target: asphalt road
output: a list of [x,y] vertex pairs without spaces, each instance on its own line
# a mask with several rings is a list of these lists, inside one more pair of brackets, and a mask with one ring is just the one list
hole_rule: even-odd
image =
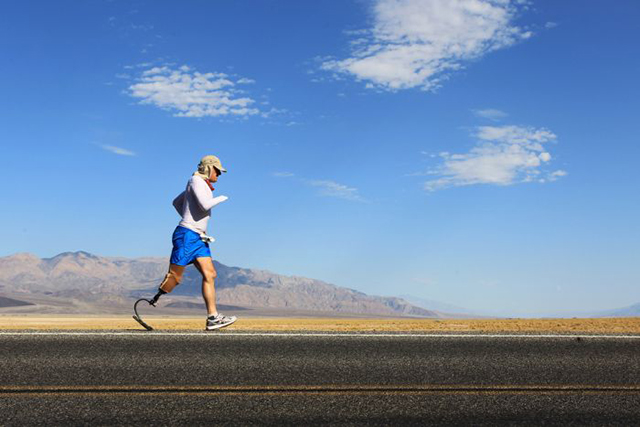
[[563,337],[439,335],[319,334],[165,333],[158,332],[72,334],[0,333],[0,425],[97,425],[114,424],[173,425],[350,424],[383,425],[436,423],[478,425],[515,424],[598,425],[611,424],[640,425],[640,338]]

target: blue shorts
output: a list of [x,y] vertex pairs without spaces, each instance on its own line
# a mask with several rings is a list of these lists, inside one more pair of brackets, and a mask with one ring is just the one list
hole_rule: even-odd
[[191,230],[181,226],[178,226],[175,230],[172,237],[173,245],[171,256],[170,263],[182,266],[188,265],[194,262],[196,258],[203,257],[211,257],[211,254],[209,244],[202,241],[199,234]]

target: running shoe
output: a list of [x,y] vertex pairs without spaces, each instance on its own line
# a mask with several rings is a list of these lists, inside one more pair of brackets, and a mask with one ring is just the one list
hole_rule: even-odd
[[208,317],[206,323],[206,330],[214,330],[222,328],[228,326],[232,324],[237,320],[237,316],[225,316],[219,313],[216,317]]

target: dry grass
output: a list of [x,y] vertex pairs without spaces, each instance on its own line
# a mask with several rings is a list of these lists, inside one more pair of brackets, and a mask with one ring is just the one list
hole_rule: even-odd
[[[320,318],[271,318],[242,318],[226,330],[259,331],[321,331],[344,332],[360,331],[365,332],[402,332],[508,332],[603,333],[640,334],[640,317],[622,318],[568,319],[448,319],[342,319]],[[143,329],[130,317],[122,316],[116,317],[48,316],[44,317],[30,316],[0,316],[0,330],[45,330],[49,329],[64,330],[132,330]],[[157,317],[149,316],[144,319],[158,330],[203,330],[205,320],[201,317]]]

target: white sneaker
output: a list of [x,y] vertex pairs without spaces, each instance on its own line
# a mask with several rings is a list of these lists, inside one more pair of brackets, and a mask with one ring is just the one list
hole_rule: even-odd
[[214,330],[222,328],[228,326],[232,324],[237,320],[237,316],[225,316],[219,313],[216,317],[208,317],[206,323],[206,330]]

